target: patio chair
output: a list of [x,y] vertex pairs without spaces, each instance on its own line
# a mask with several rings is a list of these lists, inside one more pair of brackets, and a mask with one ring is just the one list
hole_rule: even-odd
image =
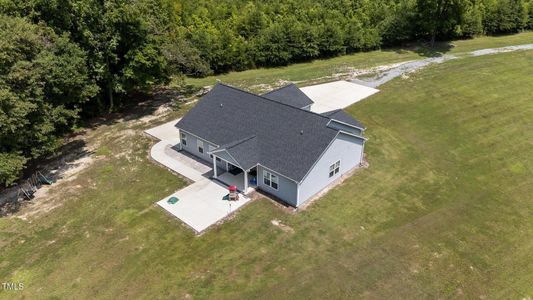
[[40,183],[50,185],[56,182],[52,179],[45,176],[40,172],[37,172],[37,178]]

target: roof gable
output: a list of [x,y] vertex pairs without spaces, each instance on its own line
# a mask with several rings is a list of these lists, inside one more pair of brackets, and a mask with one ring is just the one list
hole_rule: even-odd
[[[253,166],[258,163],[280,174],[299,182],[319,157],[323,151],[335,137],[338,131],[327,126],[330,118],[308,111],[304,110],[222,84],[217,84],[210,92],[201,98],[198,102],[175,126],[218,145],[222,145],[219,149],[225,148],[241,165]],[[254,161],[253,165],[249,164]]]
[[347,113],[344,110],[340,109],[336,109],[338,110],[328,111],[321,114],[333,120],[339,121],[346,124],[362,129],[366,129],[364,125]]
[[260,149],[258,146],[256,134],[252,136],[247,137],[234,142],[229,143],[221,146],[217,149],[211,152],[214,153],[226,152],[231,157],[238,163],[240,167],[246,170],[254,166],[258,163],[260,154]]
[[283,87],[274,90],[264,94],[262,96],[266,98],[299,108],[303,108],[310,105],[314,103],[309,97],[305,94],[294,84],[290,84]]

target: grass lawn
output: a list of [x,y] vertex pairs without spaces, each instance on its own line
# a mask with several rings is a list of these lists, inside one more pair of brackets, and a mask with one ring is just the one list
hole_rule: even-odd
[[[95,150],[95,162],[69,182],[58,184],[48,192],[48,197],[63,204],[49,212],[24,220],[14,217],[0,218],[0,281],[24,282],[24,291],[0,291],[0,298],[188,298],[308,298],[504,298],[521,299],[533,296],[533,152],[533,50],[461,59],[430,67],[403,79],[396,79],[381,87],[381,92],[347,109],[368,127],[366,152],[371,167],[360,171],[301,213],[290,214],[265,199],[256,200],[239,212],[236,217],[198,237],[154,205],[156,201],[185,185],[184,181],[148,160],[147,153],[152,141],[139,133],[154,124],[130,121],[101,126],[87,134],[87,145]],[[270,223],[277,218],[295,231],[284,231]]]
[[420,45],[411,47],[386,49],[337,57],[329,59],[316,60],[311,62],[295,64],[285,67],[255,69],[241,72],[232,72],[225,74],[196,79],[188,78],[186,83],[199,87],[207,86],[215,84],[217,79],[229,84],[257,92],[263,92],[279,85],[286,81],[297,82],[301,87],[317,81],[322,77],[326,81],[336,80],[331,75],[346,73],[353,69],[363,69],[383,65],[424,58],[430,56],[445,54],[458,54],[486,48],[494,48],[515,45],[533,43],[533,32],[525,32],[520,34],[491,37],[483,37],[467,40],[460,40],[441,44],[433,50]]

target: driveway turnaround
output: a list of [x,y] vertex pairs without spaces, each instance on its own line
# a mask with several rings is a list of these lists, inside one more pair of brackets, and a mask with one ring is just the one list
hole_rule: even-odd
[[337,81],[333,82],[304,87],[300,89],[315,103],[310,107],[313,112],[321,113],[338,109],[341,109],[368,97],[380,91],[379,90],[366,86],[346,81]]
[[[177,191],[157,202],[158,205],[182,221],[198,233],[203,231],[210,226],[220,221],[247,203],[250,199],[242,194],[239,194],[239,200],[235,201],[227,201],[228,190],[227,187],[219,182],[209,179],[213,172],[210,165],[180,152],[176,150],[179,142],[179,130],[173,126],[180,120],[175,120],[145,131],[148,134],[161,140],[152,147],[150,154],[154,160],[172,170],[194,181],[194,183],[182,189]],[[169,201],[173,196],[175,201]]]

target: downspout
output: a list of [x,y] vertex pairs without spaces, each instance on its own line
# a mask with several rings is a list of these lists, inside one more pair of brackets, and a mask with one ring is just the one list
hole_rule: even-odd
[[300,181],[297,185],[297,192],[296,199],[297,209],[299,205],[300,186]]
[[362,152],[361,153],[359,166],[361,167],[363,166],[364,152],[365,140],[363,140],[362,148]]

